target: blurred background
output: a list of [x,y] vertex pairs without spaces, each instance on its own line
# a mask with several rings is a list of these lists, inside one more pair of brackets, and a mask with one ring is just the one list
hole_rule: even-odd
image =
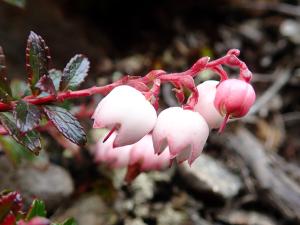
[[[241,49],[241,59],[245,61],[254,75],[252,83],[257,93],[257,101],[248,116],[240,121],[230,123],[223,134],[212,133],[202,155],[191,168],[186,165],[175,166],[166,171],[142,174],[130,185],[125,185],[122,181],[124,174],[123,170],[112,171],[95,163],[89,149],[96,139],[95,131],[89,131],[89,146],[80,149],[70,144],[54,130],[45,132],[43,142],[44,149],[39,157],[34,157],[5,137],[0,137],[2,152],[0,156],[0,189],[8,188],[20,190],[27,202],[37,196],[46,202],[49,217],[59,221],[71,216],[76,218],[79,224],[102,225],[210,225],[214,224],[231,225],[241,224],[262,225],[300,224],[300,90],[300,0],[147,0],[142,1],[96,0],[32,0],[20,1],[6,0],[0,2],[0,44],[5,52],[9,75],[15,92],[22,92],[26,78],[25,71],[25,54],[26,40],[31,30],[43,37],[50,49],[53,68],[63,69],[71,57],[78,53],[86,55],[91,61],[91,70],[83,87],[107,83],[125,74],[142,75],[153,69],[163,69],[167,71],[182,71],[187,69],[200,57],[209,56],[213,59],[223,56],[231,48]],[[175,105],[170,86],[164,86],[161,99],[165,106]],[[199,80],[218,78],[214,73],[206,72]],[[80,120],[88,132],[91,126],[91,119]],[[69,101],[65,106],[76,111]],[[100,98],[81,100],[98,102]],[[229,70],[232,77],[238,72]]]

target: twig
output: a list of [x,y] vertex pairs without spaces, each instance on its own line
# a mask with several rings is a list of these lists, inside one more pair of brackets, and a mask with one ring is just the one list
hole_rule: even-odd
[[300,221],[300,188],[298,184],[285,173],[277,164],[272,162],[270,156],[266,154],[266,151],[261,143],[245,128],[239,128],[235,134],[225,134],[218,137],[219,143],[227,143],[229,147],[241,156],[251,170],[257,181],[258,188],[261,192],[261,200],[267,202],[277,209],[288,218]]

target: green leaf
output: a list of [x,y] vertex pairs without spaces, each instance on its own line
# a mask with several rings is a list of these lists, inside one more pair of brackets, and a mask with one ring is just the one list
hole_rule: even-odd
[[65,222],[58,224],[61,225],[77,225],[77,222],[72,218],[70,218],[64,221]]
[[29,211],[26,216],[26,221],[28,221],[33,218],[36,217],[46,217],[46,213],[47,214],[44,202],[41,200],[35,199],[32,203]]
[[3,0],[3,1],[15,6],[22,8],[25,8],[26,2],[26,0]]
[[10,84],[10,85],[12,91],[12,95],[14,99],[20,99],[24,96],[31,95],[31,91],[28,86],[27,83],[19,79],[13,79]]
[[3,150],[8,158],[12,163],[15,166],[19,165],[23,159],[31,160],[33,159],[33,155],[27,151],[26,152],[26,148],[19,144],[11,137],[7,135],[8,136],[0,136],[0,144]]
[[28,79],[33,95],[37,95],[41,92],[40,91],[39,89],[35,87],[36,84],[40,79],[43,75],[48,75],[48,72],[50,60],[49,48],[47,47],[45,42],[42,38],[42,37],[38,35],[31,31],[27,41],[26,56],[26,68],[27,66]]
[[59,87],[62,75],[62,71],[54,69],[51,69],[49,72],[49,77],[51,78],[54,85],[56,91],[59,91]]
[[30,131],[24,134],[25,133],[20,132],[11,114],[12,113],[7,113],[1,112],[0,115],[0,120],[2,124],[12,137],[14,139],[20,144],[24,146],[32,152],[37,155],[38,155],[41,149],[40,134],[34,131]]
[[2,47],[0,45],[0,101],[5,102],[6,102],[10,99],[11,99],[12,94],[11,91],[7,77],[6,65],[5,60],[5,55],[4,55]]
[[73,115],[63,108],[57,106],[53,106],[47,105],[48,106],[43,106],[44,111],[49,119],[49,120],[53,122],[53,123],[59,131],[62,134],[68,139],[74,143],[78,145],[84,145],[86,142],[86,135],[82,127],[75,117]]
[[45,75],[44,74],[36,84],[35,87],[39,88],[41,91],[49,93],[51,95],[56,95],[56,92],[55,87],[52,80],[49,76]]
[[77,88],[84,80],[87,75],[89,68],[90,63],[88,59],[84,56],[80,54],[77,54],[72,58],[66,66],[63,72],[62,78],[60,84],[60,90],[63,91],[67,89],[71,89],[73,90]]
[[17,104],[15,108],[13,113],[15,121],[17,126],[20,130],[22,132],[26,132],[31,130],[36,126],[38,125],[41,117],[41,113],[40,109],[36,106],[24,101],[20,100]]

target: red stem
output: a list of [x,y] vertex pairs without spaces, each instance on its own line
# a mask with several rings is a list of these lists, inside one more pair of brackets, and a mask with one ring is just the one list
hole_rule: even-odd
[[[35,105],[48,104],[54,102],[61,102],[67,99],[71,99],[90,96],[96,94],[100,94],[104,95],[108,94],[111,90],[117,86],[125,84],[131,85],[138,89],[144,89],[139,91],[144,91],[149,83],[154,83],[154,81],[158,82],[158,79],[161,83],[168,82],[174,83],[178,82],[195,92],[195,85],[192,80],[192,85],[190,80],[200,72],[207,69],[211,69],[216,72],[220,75],[221,81],[228,79],[227,73],[223,70],[222,65],[223,64],[234,67],[239,67],[240,71],[241,78],[248,82],[249,82],[252,76],[245,63],[238,58],[239,50],[232,49],[224,56],[220,58],[210,62],[208,57],[204,57],[199,59],[191,68],[183,72],[175,73],[167,73],[162,70],[154,70],[149,73],[144,77],[140,77],[126,76],[119,80],[111,84],[105,86],[99,87],[94,86],[94,87],[76,91],[72,91],[60,92],[57,96],[51,95],[45,97],[27,96],[22,99],[27,102]],[[15,105],[16,105],[17,101],[11,101],[13,102],[6,103],[0,102],[0,111],[7,111],[12,110]],[[197,98],[197,93],[194,93],[194,97],[190,99],[189,105],[192,107],[197,102],[193,101]],[[156,87],[154,87],[155,95],[158,95],[158,91]],[[137,85],[142,84],[144,85]]]

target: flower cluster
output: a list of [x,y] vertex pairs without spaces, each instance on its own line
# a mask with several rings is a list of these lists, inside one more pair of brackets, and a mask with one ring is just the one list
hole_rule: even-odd
[[[209,135],[210,130],[217,129],[222,132],[229,118],[238,118],[246,115],[255,100],[255,91],[249,83],[252,75],[245,64],[237,58],[239,51],[231,50],[221,59],[210,62],[208,58],[202,58],[190,69],[181,73],[168,74],[163,71],[153,71],[144,77],[131,82],[130,86],[122,85],[115,87],[98,105],[92,117],[94,121],[94,128],[107,128],[111,131],[97,143],[96,161],[107,162],[111,167],[124,167],[138,164],[141,172],[153,169],[164,169],[174,160],[180,163],[187,160],[190,166],[201,153]],[[176,96],[180,104],[185,101],[184,89],[188,89],[191,93],[185,104],[180,107],[170,107],[160,112],[158,116],[156,111],[158,105],[160,83],[170,82],[175,86]],[[209,80],[202,83],[196,87],[193,78],[202,69],[211,69],[217,72],[221,77],[220,81]],[[240,67],[240,79],[229,79],[225,71],[221,68],[221,63],[234,67]],[[149,90],[144,86],[153,84]],[[138,89],[144,83],[143,90]]]

